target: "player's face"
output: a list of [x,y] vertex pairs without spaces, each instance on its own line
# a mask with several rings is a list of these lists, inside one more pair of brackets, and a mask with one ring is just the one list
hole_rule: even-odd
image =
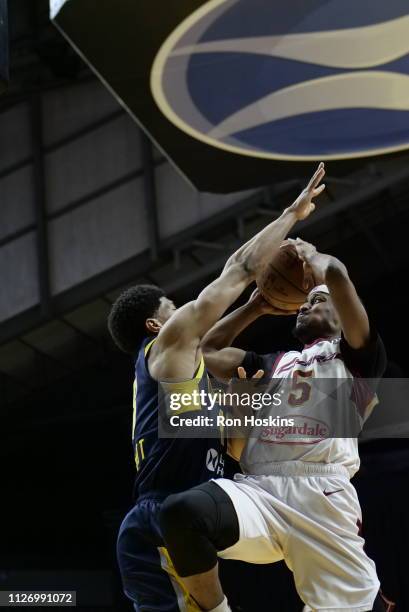
[[323,292],[317,292],[309,296],[304,304],[300,308],[298,313],[294,335],[301,341],[308,344],[319,338],[329,338],[337,335],[340,331],[340,325],[337,314],[332,303],[330,296]]
[[165,297],[160,297],[160,305],[158,309],[155,317],[162,325],[167,322],[177,309],[173,301]]

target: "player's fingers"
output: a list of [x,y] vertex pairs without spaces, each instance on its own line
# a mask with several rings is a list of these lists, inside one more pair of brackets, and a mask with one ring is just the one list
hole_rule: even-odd
[[315,246],[311,243],[308,242],[304,240],[299,237],[297,237],[296,241],[299,245],[304,246],[310,247],[314,249],[315,249]]
[[261,370],[261,369],[257,371],[252,378],[253,379],[261,379],[264,375],[264,370]]
[[311,267],[305,262],[303,263],[304,275],[303,287],[306,291],[310,286],[315,284],[314,281],[313,273]]
[[314,178],[313,182],[312,187],[313,188],[317,187],[324,177],[326,173],[325,168],[323,167],[321,167],[317,172],[315,177]]
[[284,244],[281,244],[280,248],[288,248],[290,246],[295,245],[293,244],[297,241],[295,239],[291,238],[287,238]]
[[294,246],[297,251],[297,253],[299,253],[303,251],[306,244],[302,239],[298,238]]
[[307,188],[310,189],[316,186],[320,181],[325,174],[325,170],[323,162],[321,162],[318,167],[318,168],[310,180]]
[[303,255],[305,251],[305,246],[306,244],[302,239],[298,238],[297,239],[294,243],[294,247],[299,257],[302,258]]
[[296,241],[292,239],[287,239],[286,244],[283,244],[279,246],[280,250],[294,251],[296,245]]
[[247,377],[246,370],[242,367],[238,367],[237,371],[240,379],[246,379]]
[[325,175],[325,169],[321,168],[322,169],[318,170],[316,174],[313,178],[312,184],[310,188],[311,189],[313,189],[318,186],[321,181]]
[[321,184],[313,190],[313,197],[315,197],[317,196],[325,190],[326,186],[325,184]]

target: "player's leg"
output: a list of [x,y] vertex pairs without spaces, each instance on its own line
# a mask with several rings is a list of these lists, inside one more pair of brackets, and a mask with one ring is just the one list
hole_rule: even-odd
[[364,550],[364,540],[360,537],[358,524],[361,518],[361,512],[355,490],[346,478],[338,477],[316,477],[289,478],[287,520],[292,528],[284,550],[285,561],[293,573],[298,593],[311,610],[323,612],[367,612],[372,610],[379,590],[379,584],[374,563],[369,559]]
[[170,496],[165,502],[160,515],[160,521],[163,536],[176,568],[189,591],[203,610],[213,610],[223,612],[229,608],[223,593],[218,576],[217,555],[227,558],[259,563],[270,563],[282,558],[281,550],[273,541],[266,521],[250,496],[257,497],[254,490],[245,495],[242,489],[246,489],[246,483],[239,484],[222,479],[215,482],[206,483],[181,494]]
[[394,612],[396,605],[395,603],[389,600],[385,597],[380,590],[377,595],[371,612]]
[[160,541],[160,537],[155,525],[155,516],[159,514],[160,504],[155,502],[147,501],[136,506],[127,516],[123,522],[118,536],[117,551],[118,562],[121,573],[123,588],[126,595],[133,603],[136,612],[197,612],[199,609],[192,600],[173,567],[166,549],[157,545]]
[[203,609],[212,611],[224,602],[224,596],[218,575],[217,551],[234,545],[239,538],[239,524],[232,502],[222,489],[212,482],[210,482],[178,495],[172,495],[164,502],[160,515],[160,524],[163,537],[179,575],[183,578],[186,587]]

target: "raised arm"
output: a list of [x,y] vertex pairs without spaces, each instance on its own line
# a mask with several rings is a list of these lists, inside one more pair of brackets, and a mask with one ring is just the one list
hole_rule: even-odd
[[203,290],[195,301],[190,302],[178,310],[162,328],[152,350],[149,365],[152,376],[157,379],[191,378],[200,358],[200,343],[205,334],[220,318],[227,309],[254,279],[258,270],[265,266],[288,233],[298,220],[305,219],[315,208],[312,198],[319,194],[326,186],[318,186],[325,173],[324,164],[320,165],[306,188],[292,205],[283,212],[281,216],[270,224],[235,252],[228,260],[220,276]]
[[317,252],[315,246],[298,239],[294,243],[299,256],[315,279],[317,284],[324,282],[328,287],[333,303],[340,319],[343,334],[349,346],[354,349],[364,348],[370,339],[370,325],[366,311],[349,276],[345,265],[335,257]]
[[269,304],[263,297],[257,289],[252,294],[248,302],[223,318],[214,325],[204,337],[201,345],[205,360],[206,365],[211,374],[217,378],[222,379],[229,379],[237,375],[237,369],[243,362],[246,352],[241,349],[230,346],[239,334],[258,318],[263,315],[267,314],[272,315],[289,315],[294,313],[280,310]]

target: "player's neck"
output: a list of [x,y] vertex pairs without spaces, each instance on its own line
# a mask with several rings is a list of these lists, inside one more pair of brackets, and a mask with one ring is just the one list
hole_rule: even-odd
[[320,342],[325,341],[330,341],[339,338],[340,334],[323,334],[314,339],[309,340],[308,342],[304,344],[304,348],[308,348]]

